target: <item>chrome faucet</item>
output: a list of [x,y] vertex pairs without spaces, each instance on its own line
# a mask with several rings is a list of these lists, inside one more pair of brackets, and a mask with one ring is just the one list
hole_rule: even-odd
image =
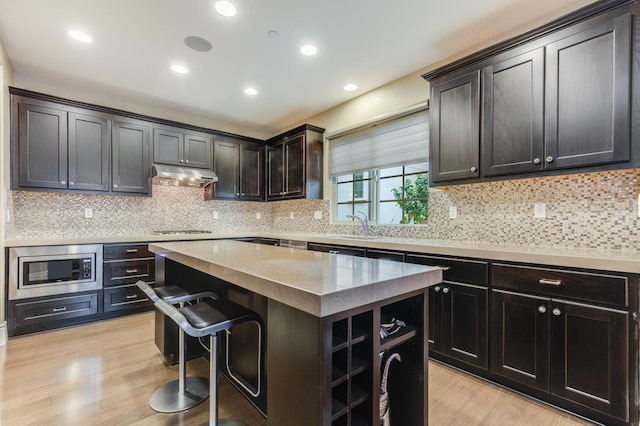
[[[352,215],[347,215],[347,218],[350,218],[359,220],[363,228],[363,230],[364,236],[368,236],[370,235],[370,231],[367,214],[359,210],[356,214]],[[360,213],[363,217],[359,216]]]

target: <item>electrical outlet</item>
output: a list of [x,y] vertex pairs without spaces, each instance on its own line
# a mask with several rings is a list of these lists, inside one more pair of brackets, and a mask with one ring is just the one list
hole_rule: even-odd
[[219,213],[218,211],[214,211],[213,214],[213,219],[215,220],[219,219]]
[[261,219],[261,214],[262,213],[258,212],[256,214],[256,219],[259,220]]
[[292,219],[294,219],[294,213],[292,212],[289,213],[289,218]]
[[458,216],[457,207],[455,206],[450,206],[449,209],[449,218],[454,219],[456,219]]
[[546,204],[544,203],[535,203],[534,208],[534,217],[537,218],[546,218]]
[[318,220],[322,219],[322,211],[314,211],[314,219]]
[[84,217],[87,218],[93,218],[93,209],[91,208],[85,208],[84,211]]
[[[10,211],[8,208],[6,211],[6,222],[9,223],[10,221]],[[639,203],[640,201],[640,196],[639,198]]]

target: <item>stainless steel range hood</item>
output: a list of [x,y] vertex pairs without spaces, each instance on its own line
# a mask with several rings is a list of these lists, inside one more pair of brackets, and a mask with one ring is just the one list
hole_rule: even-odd
[[199,187],[203,187],[211,183],[219,181],[217,175],[213,172],[209,170],[205,170],[175,166],[158,164],[154,164],[152,168],[152,183],[161,185],[174,186]]

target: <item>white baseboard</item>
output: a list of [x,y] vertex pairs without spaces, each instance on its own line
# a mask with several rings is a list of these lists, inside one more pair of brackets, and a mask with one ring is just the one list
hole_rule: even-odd
[[0,324],[0,346],[2,346],[6,345],[8,339],[7,324],[5,321],[4,323]]

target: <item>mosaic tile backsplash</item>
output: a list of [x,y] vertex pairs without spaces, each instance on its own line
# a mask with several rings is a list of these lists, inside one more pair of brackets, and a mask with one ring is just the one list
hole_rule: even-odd
[[[640,220],[638,216],[638,196],[640,192],[640,169],[526,179],[457,186],[431,190],[428,224],[415,226],[373,226],[373,232],[380,236],[530,245],[631,250],[640,250]],[[218,233],[247,232],[361,233],[360,225],[335,225],[330,223],[330,202],[326,200],[295,200],[266,203],[227,201],[203,201],[203,189],[154,186],[153,197],[78,195],[21,191],[10,191],[8,199],[12,219],[7,228],[7,239],[145,235],[154,230],[171,229],[202,229]],[[546,203],[546,218],[534,218],[535,203]],[[449,219],[449,206],[457,206],[458,219]],[[93,208],[94,218],[84,219],[84,208]],[[322,211],[322,219],[314,219],[313,211]],[[218,219],[213,219],[213,212],[218,212]]]

